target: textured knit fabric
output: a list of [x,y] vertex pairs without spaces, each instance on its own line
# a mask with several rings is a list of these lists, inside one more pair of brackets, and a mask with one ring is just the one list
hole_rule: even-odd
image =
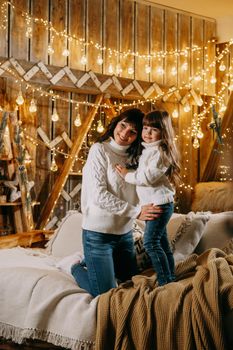
[[184,350],[198,349],[221,350],[231,349],[225,337],[223,323],[224,315],[233,308],[233,255],[228,255],[217,249],[212,249],[199,256],[193,255],[177,266],[178,281],[156,288],[154,277],[138,276],[133,277],[132,281],[108,292],[100,296],[98,304],[96,350],[147,350],[151,349]]
[[128,147],[120,146],[112,139],[109,141],[94,144],[90,149],[87,161],[83,169],[83,176],[81,202],[81,208],[83,215],[83,221],[82,225],[83,229],[105,233],[120,234],[124,234],[130,231],[133,225],[133,220],[140,214],[140,207],[137,206],[138,202],[135,186],[124,181],[117,173],[114,165],[119,164],[125,166],[128,160],[128,156],[126,152]]
[[125,178],[126,182],[133,184],[137,186],[137,191],[141,204],[153,203],[157,205],[173,202],[174,196],[174,189],[171,185],[165,173],[168,170],[169,164],[168,160],[165,165],[161,158],[159,147],[160,141],[155,141],[157,142],[149,143],[141,142],[144,147],[142,154],[139,161],[139,165],[136,171],[128,173]]

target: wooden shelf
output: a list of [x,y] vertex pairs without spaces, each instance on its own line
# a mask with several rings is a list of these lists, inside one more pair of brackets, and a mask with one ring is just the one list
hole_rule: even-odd
[[3,236],[0,237],[0,249],[11,248],[18,246],[29,247],[34,243],[43,241],[47,239],[49,235],[53,234],[55,232],[52,230],[31,230],[33,231],[19,233],[15,234],[11,234]]
[[20,202],[6,202],[4,203],[0,203],[0,206],[19,206],[23,204]]

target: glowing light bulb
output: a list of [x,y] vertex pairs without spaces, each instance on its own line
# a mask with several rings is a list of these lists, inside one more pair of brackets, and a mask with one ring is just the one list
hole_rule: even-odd
[[68,49],[64,49],[62,53],[63,56],[68,57],[70,55],[70,51]]
[[186,103],[184,107],[184,112],[188,112],[192,109],[191,108],[189,104],[190,103]]
[[204,134],[200,128],[199,128],[196,136],[198,137],[196,138],[202,139],[204,136]]
[[101,55],[98,55],[97,59],[97,63],[98,65],[102,65],[103,63],[103,57],[102,59]]
[[108,73],[111,74],[113,74],[114,71],[113,66],[110,62],[108,69]]
[[52,46],[50,45],[48,45],[47,52],[50,56],[51,55],[54,53],[54,50]]
[[37,107],[36,102],[34,98],[33,97],[30,103],[29,110],[31,113],[35,113],[37,111]]
[[176,119],[177,118],[179,117],[179,114],[177,109],[174,109],[172,113],[172,117]]
[[102,133],[104,131],[104,127],[101,120],[100,119],[97,123],[97,129],[96,129],[98,133]]
[[177,73],[177,71],[176,67],[172,67],[171,72],[171,73],[174,77]]
[[157,72],[159,75],[165,74],[164,73],[164,69],[162,67],[158,67]]
[[225,112],[227,107],[225,105],[221,105],[219,112]]
[[22,91],[20,90],[18,95],[16,99],[16,103],[19,105],[22,105],[24,103],[24,99],[22,93]]
[[87,63],[87,59],[85,55],[82,56],[80,61],[82,65],[86,65]]
[[201,76],[200,75],[196,75],[194,78],[195,81],[201,81]]
[[215,84],[216,82],[217,81],[215,76],[212,76],[210,80],[211,85],[212,84]]
[[53,122],[57,122],[59,120],[59,116],[57,112],[56,108],[54,108],[53,111],[51,118]]
[[229,86],[228,89],[231,91],[233,91],[233,81],[232,81]]
[[50,168],[51,171],[56,172],[58,169],[58,167],[55,160],[55,157],[53,157]]
[[186,61],[182,66],[181,68],[185,71],[189,70],[188,69],[188,64]]
[[119,64],[117,64],[116,68],[116,72],[117,74],[121,74],[123,70],[122,69],[121,65]]
[[225,71],[226,69],[226,67],[223,61],[222,61],[219,67],[220,72],[221,71]]
[[134,74],[134,68],[133,67],[129,67],[128,70],[128,74],[130,75]]
[[145,68],[145,73],[148,74],[151,72],[151,67],[148,65],[146,65]]
[[82,123],[81,122],[80,114],[78,112],[74,121],[74,125],[77,127],[81,126]]
[[195,137],[193,142],[193,146],[196,150],[197,149],[201,146],[200,145],[197,137]]

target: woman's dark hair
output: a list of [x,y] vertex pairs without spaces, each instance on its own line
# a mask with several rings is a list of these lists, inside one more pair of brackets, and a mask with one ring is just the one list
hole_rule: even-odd
[[131,162],[130,166],[137,166],[138,161],[138,157],[140,154],[141,148],[140,146],[141,142],[142,122],[144,115],[144,114],[140,109],[136,108],[132,108],[124,111],[112,119],[107,128],[104,134],[100,136],[97,140],[97,142],[102,142],[106,140],[110,137],[114,137],[114,132],[115,128],[118,123],[119,122],[124,120],[126,122],[134,126],[137,131],[137,137],[135,141],[131,144],[127,151],[127,152],[131,158]]

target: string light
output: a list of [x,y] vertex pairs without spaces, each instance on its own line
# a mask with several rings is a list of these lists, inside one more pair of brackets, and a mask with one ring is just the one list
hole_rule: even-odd
[[55,151],[53,148],[52,153],[52,160],[51,164],[50,169],[52,172],[56,172],[58,169],[58,167],[55,160]]
[[34,98],[32,98],[30,102],[29,108],[29,112],[34,113],[37,111],[37,107],[36,102]]
[[59,120],[59,116],[57,112],[56,108],[54,105],[53,112],[51,118],[51,119],[53,122],[57,122]]
[[82,122],[81,124],[81,120],[79,110],[79,105],[77,104],[75,108],[76,110],[76,116],[74,121],[74,125],[77,127],[81,126]]
[[24,99],[22,93],[21,88],[20,86],[20,90],[16,99],[16,103],[19,105],[22,105],[24,103]]
[[179,114],[177,109],[174,109],[172,113],[172,117],[175,119],[179,117]]

